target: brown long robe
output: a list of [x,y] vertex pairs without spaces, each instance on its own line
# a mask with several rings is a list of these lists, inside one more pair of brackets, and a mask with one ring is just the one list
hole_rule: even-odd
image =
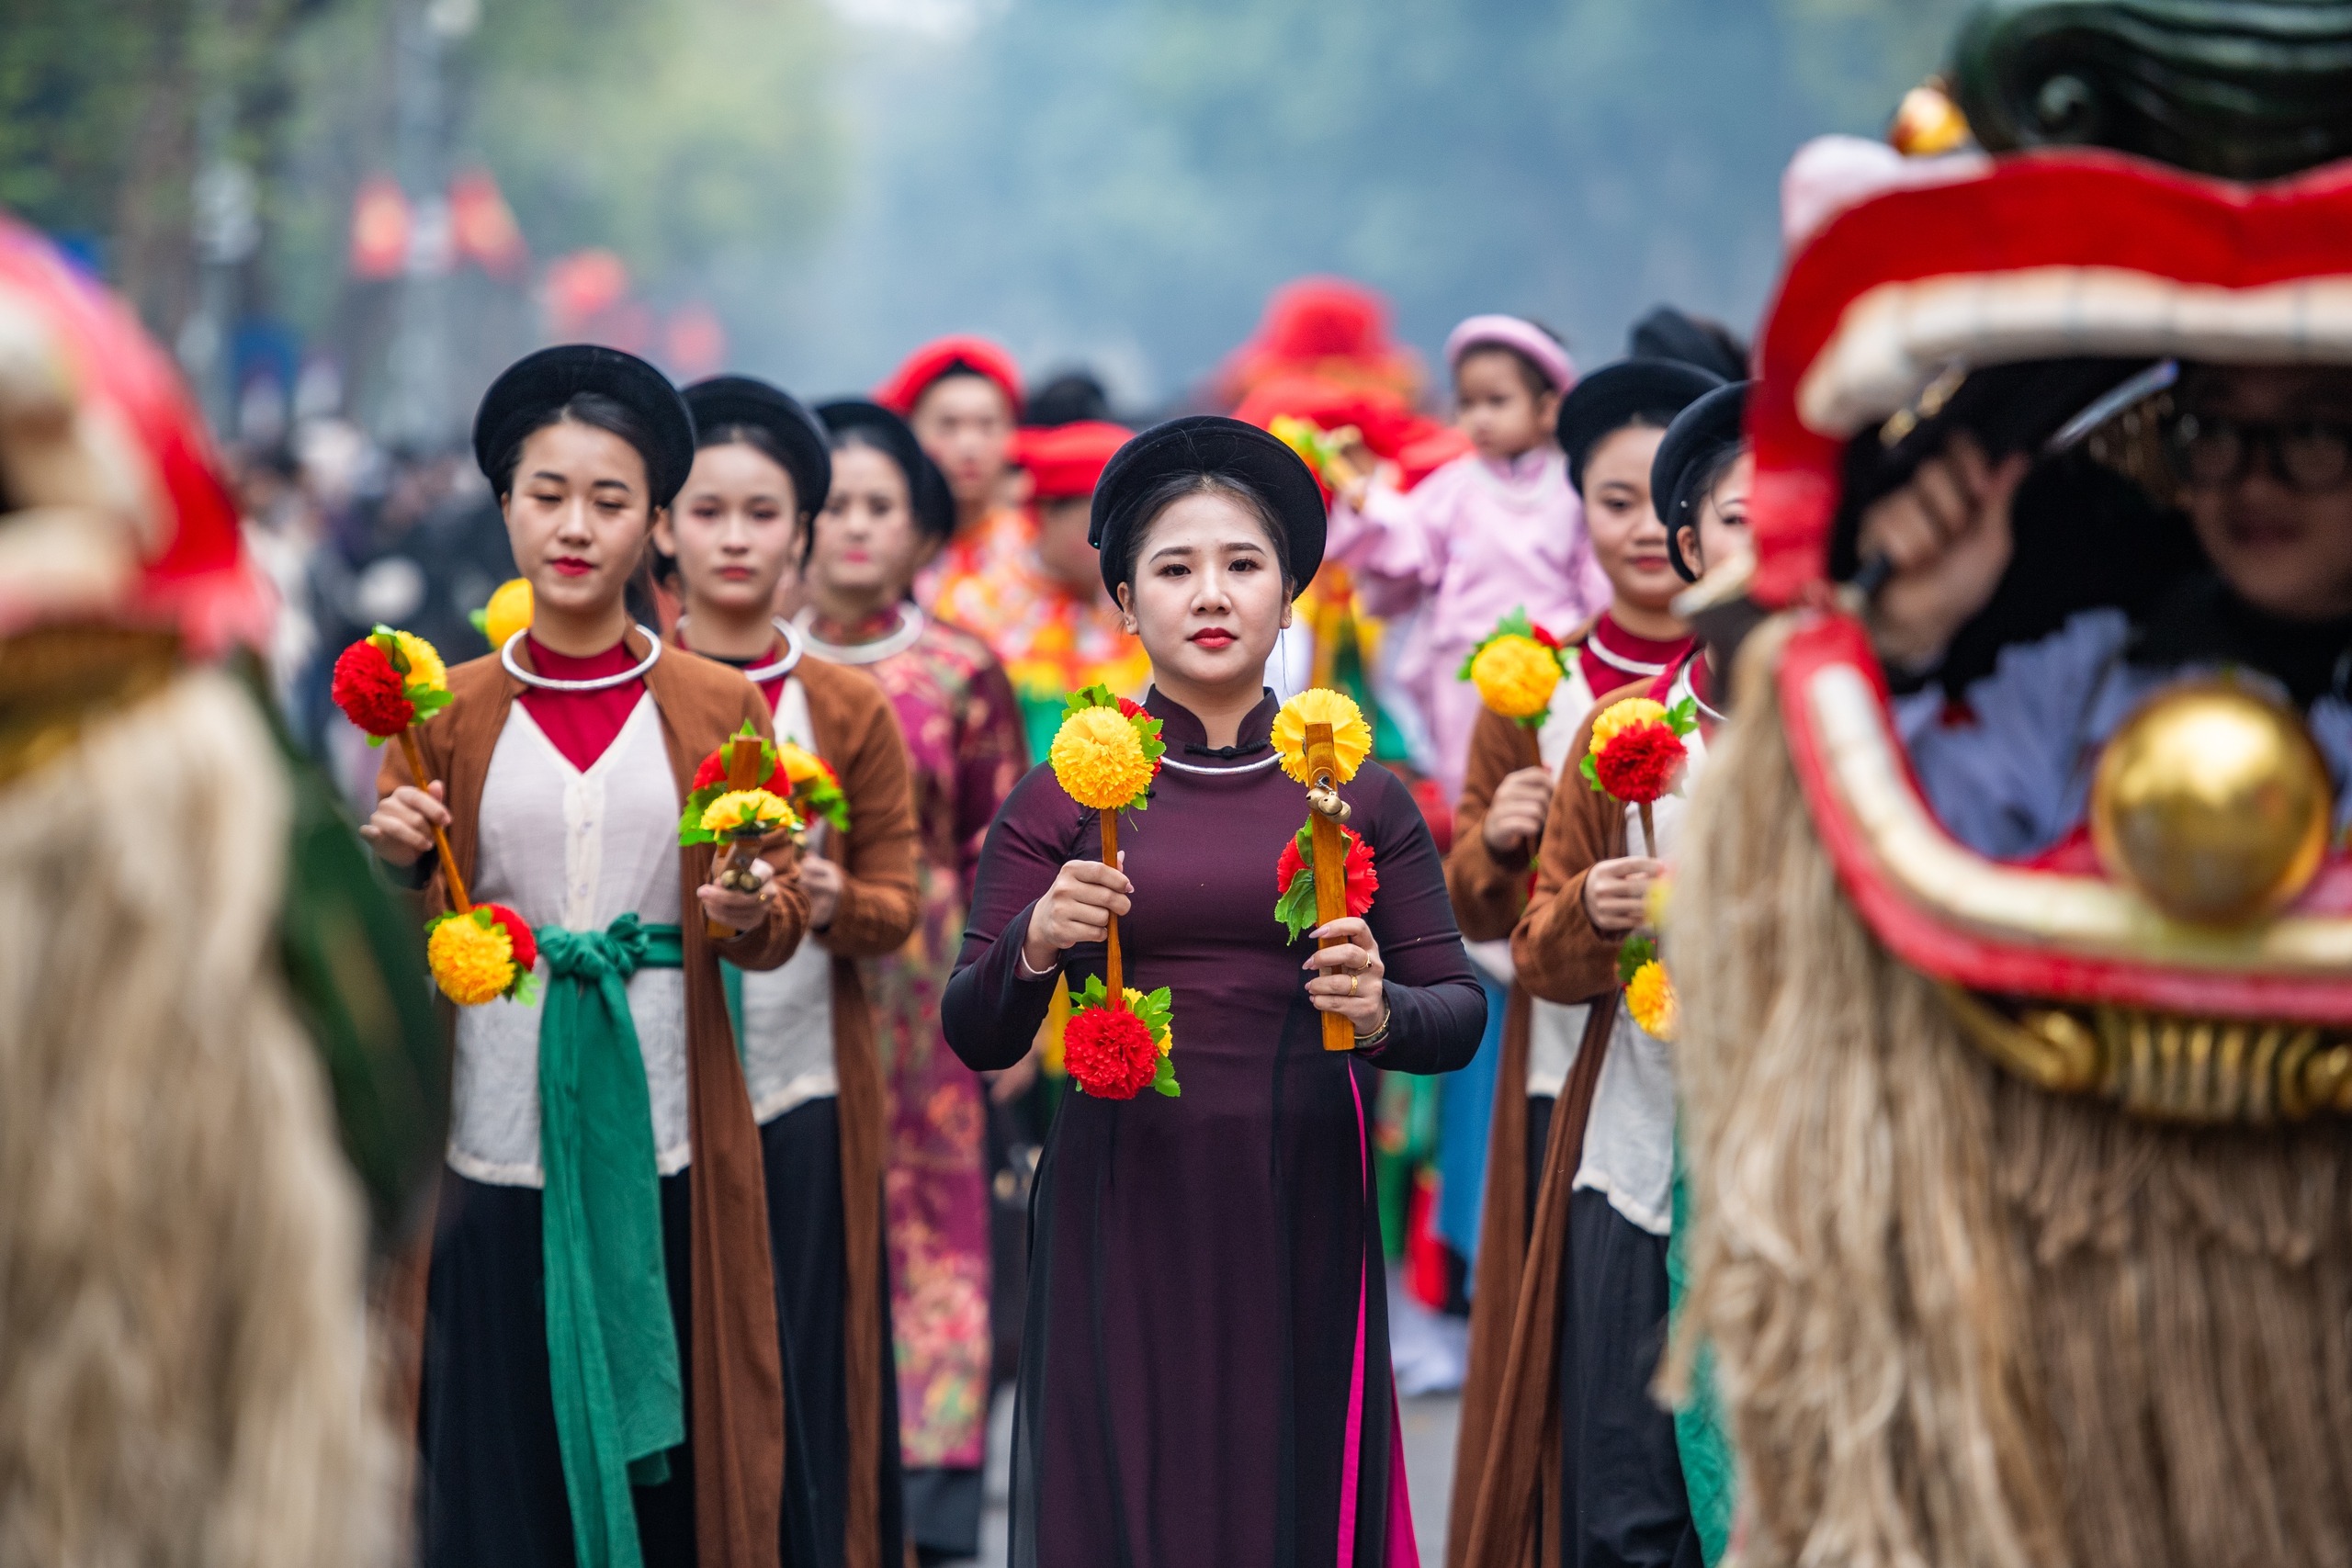
[[[789,958],[804,934],[808,910],[787,844],[768,852],[780,887],[764,924],[721,942],[707,941],[695,889],[709,882],[714,848],[700,844],[680,849],[691,1180],[691,1403],[698,1560],[704,1568],[774,1568],[780,1537],[784,1481],[784,1390],[760,1139],[732,1034],[717,960],[721,956],[747,970],[775,969]],[[452,704],[415,731],[426,773],[443,782],[452,821],[447,834],[461,877],[473,879],[481,802],[490,761],[514,701],[526,688],[492,654],[449,671]],[[645,673],[682,802],[702,761],[747,722],[772,738],[771,710],[756,687],[725,666],[672,653]],[[420,1367],[430,1226],[391,1305],[410,1338],[403,1363]],[[401,747],[390,744],[377,783],[380,795],[412,782]],[[424,892],[428,908],[447,908],[442,874],[435,864]],[[634,629],[623,640],[636,658],[649,648]],[[408,1411],[415,1410],[413,1371]]]
[[846,1267],[843,1328],[848,1387],[848,1491],[844,1511],[844,1551],[847,1568],[879,1568],[879,1478],[885,1378],[896,1377],[883,1332],[886,1305],[881,1266],[881,1212],[887,1142],[885,1099],[874,1025],[855,961],[896,953],[912,931],[920,914],[915,874],[917,837],[909,759],[894,711],[874,678],[862,671],[805,657],[795,670],[807,695],[815,750],[834,769],[848,805],[851,826],[845,843],[828,842],[827,856],[842,865],[844,885],[831,923],[808,936],[832,956],[831,988]]
[[[1454,1520],[1449,1529],[1448,1568],[1552,1568],[1562,1539],[1559,1359],[1570,1190],[1580,1159],[1585,1130],[1617,1007],[1616,954],[1623,939],[1597,932],[1585,914],[1582,886],[1592,864],[1628,852],[1623,811],[1573,777],[1555,791],[1541,840],[1536,885],[1510,933],[1516,975],[1498,1078],[1480,1240],[1479,1291],[1486,1292],[1491,1247],[1510,1306],[1507,1340],[1495,1342],[1498,1306],[1474,1302],[1472,1352],[1458,1450]],[[1564,1004],[1594,1002],[1581,1047],[1553,1118],[1531,1227],[1497,1234],[1504,1220],[1519,1220],[1524,1156],[1524,1097],[1530,994]],[[1474,739],[1471,776],[1487,775],[1477,814],[1504,773],[1535,760],[1532,735],[1521,752],[1486,728],[1487,715]],[[1465,858],[1456,905],[1468,894],[1490,917],[1508,867],[1479,851]],[[1593,717],[1612,702],[1647,688],[1646,678],[1601,696],[1580,727],[1567,755],[1579,758],[1589,747]],[[1457,826],[1456,851],[1484,839]],[[1500,1269],[1516,1261],[1515,1290]]]

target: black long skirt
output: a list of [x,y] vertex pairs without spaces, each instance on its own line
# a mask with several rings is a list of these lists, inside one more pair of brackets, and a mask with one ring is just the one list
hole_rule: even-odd
[[[424,1568],[575,1568],[574,1540],[554,1414],[546,1333],[540,1190],[478,1183],[445,1169],[431,1261],[420,1410],[419,1541]],[[668,1480],[633,1492],[645,1568],[695,1568],[694,1476],[690,1443],[671,1450]],[[689,1365],[689,1172],[660,1181],[667,1283],[683,1372]]]
[[[849,1454],[845,1314],[846,1255],[837,1100],[831,1096],[803,1103],[761,1127],[787,1411],[786,1469],[782,1551],[784,1568],[837,1568],[844,1562]],[[886,1361],[879,1382],[879,1562],[896,1568],[904,1556],[896,1380]],[[886,1358],[891,1345],[886,1256],[876,1277],[880,1337]]]
[[1649,1391],[1664,1348],[1668,1306],[1667,1241],[1624,1220],[1599,1190],[1585,1189],[1572,1192],[1559,1363],[1563,1485],[1561,1568],[1704,1568],[1687,1498],[1672,1417]]

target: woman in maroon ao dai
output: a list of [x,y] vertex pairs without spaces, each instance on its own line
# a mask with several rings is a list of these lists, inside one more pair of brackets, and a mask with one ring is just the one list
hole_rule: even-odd
[[[1103,968],[1106,912],[1118,913],[1128,985],[1172,987],[1179,1098],[1067,1099],[1057,1115],[1037,1179],[1012,1479],[1012,1562],[1020,1568],[1381,1565],[1417,1562],[1396,1428],[1366,1118],[1379,1068],[1433,1073],[1461,1066],[1476,1049],[1487,1006],[1455,930],[1436,852],[1417,808],[1394,775],[1368,766],[1340,791],[1376,860],[1379,889],[1368,915],[1324,927],[1341,945],[1291,944],[1272,914],[1277,857],[1307,814],[1302,787],[1278,771],[1269,736],[1278,705],[1259,676],[1295,592],[1320,563],[1324,512],[1312,479],[1285,447],[1238,422],[1203,416],[1139,435],[1107,469],[1094,504],[1105,579],[1154,660],[1150,710],[1169,747],[1147,811],[1124,822],[1125,875],[1099,865],[1100,823],[1040,767],[1022,781],[990,832],[944,1021],[950,1044],[975,1068],[1005,1067],[1028,1049],[1060,972],[1076,986]],[[1318,1014],[1347,1016],[1359,1048],[1326,1055]]]

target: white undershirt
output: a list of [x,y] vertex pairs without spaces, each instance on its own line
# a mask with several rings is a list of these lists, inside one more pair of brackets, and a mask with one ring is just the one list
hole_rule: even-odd
[[[773,971],[747,971],[742,975],[743,1052],[746,1077],[756,1119],[762,1125],[808,1101],[838,1095],[831,993],[831,956],[814,940],[804,940],[787,963]],[[797,675],[786,679],[775,709],[775,734],[816,753],[806,689]]]
[[[645,695],[595,763],[583,773],[560,752],[520,703],[513,704],[492,758],[483,787],[472,896],[514,908],[531,926],[597,932],[631,909],[649,924],[673,923],[680,918],[677,818],[682,807],[654,702]],[[537,964],[537,995],[530,1005],[501,1000],[458,1010],[448,1165],[469,1179],[492,1185],[542,1187],[537,1066],[539,1027],[548,978],[545,958]],[[626,988],[647,1076],[660,1172],[673,1175],[691,1162],[686,1106],[684,978],[680,969],[648,967],[629,977]]]

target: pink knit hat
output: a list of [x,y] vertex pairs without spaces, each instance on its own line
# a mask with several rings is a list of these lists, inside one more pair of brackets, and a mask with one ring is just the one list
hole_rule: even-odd
[[1573,361],[1564,344],[1530,321],[1508,315],[1489,314],[1471,317],[1455,327],[1446,341],[1443,353],[1450,372],[1457,372],[1462,356],[1473,347],[1490,345],[1508,347],[1525,356],[1550,380],[1554,389],[1564,394],[1574,387],[1577,374]]

